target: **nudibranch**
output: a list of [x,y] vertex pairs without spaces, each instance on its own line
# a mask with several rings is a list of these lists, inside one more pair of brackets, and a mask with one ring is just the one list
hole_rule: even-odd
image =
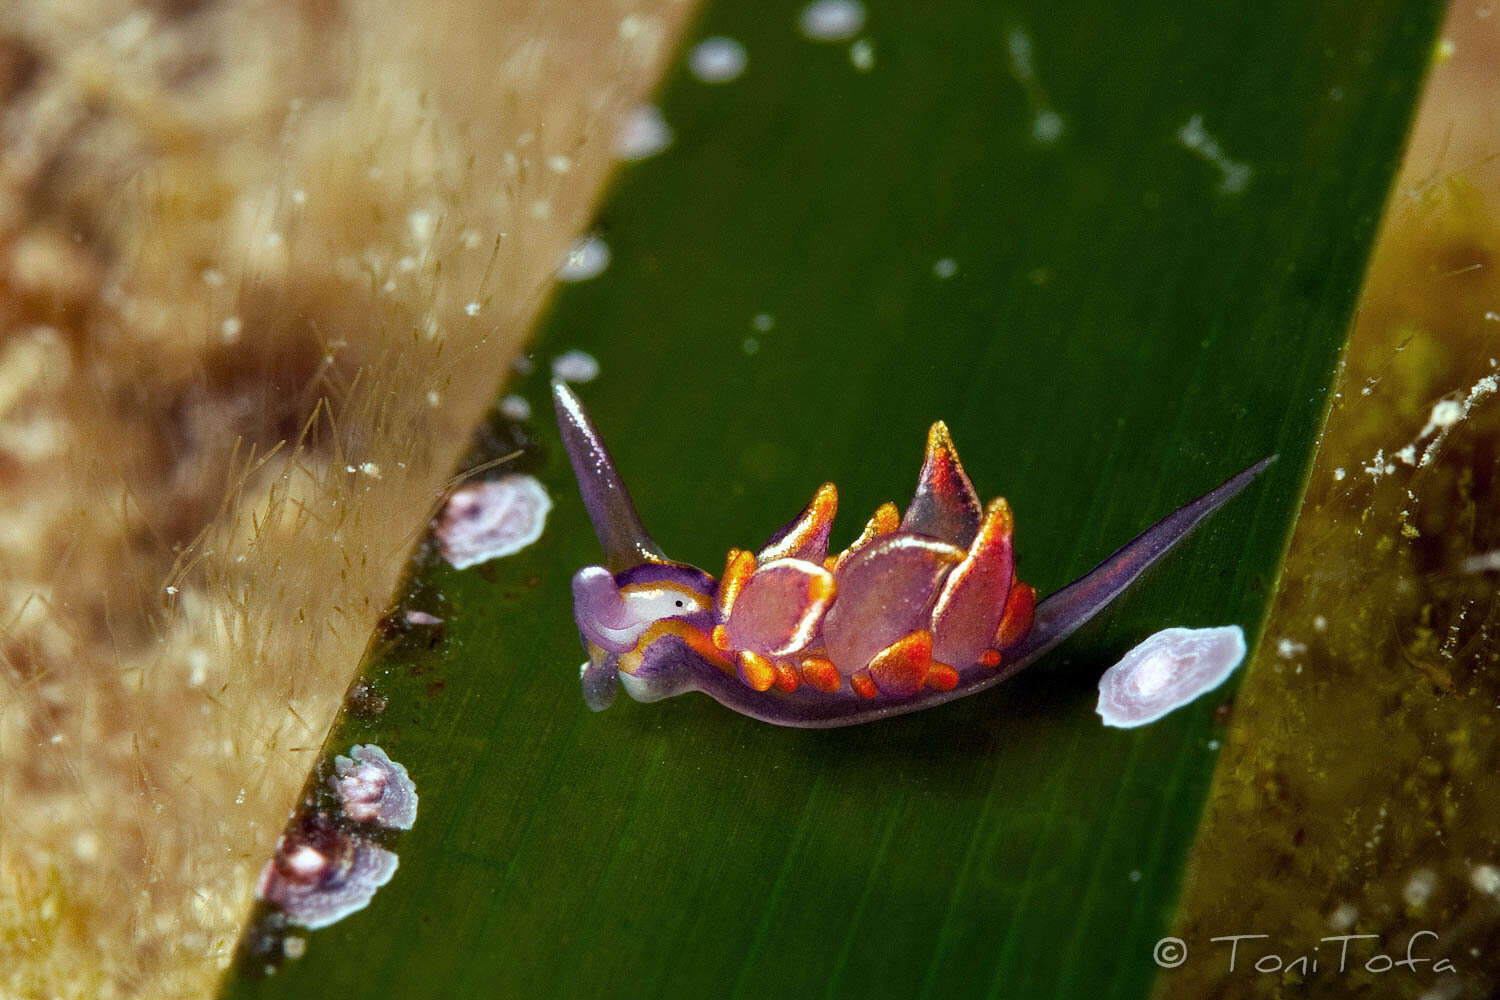
[[981,691],[1014,676],[1092,618],[1203,519],[1247,486],[1276,456],[1264,459],[1147,529],[1086,575],[1038,603],[1035,590],[1016,576],[1012,513],[1004,498],[982,505],[942,421],[932,424],[915,495],[904,513],[888,502],[877,509],[855,542],[834,556],[827,549],[838,496],[832,483],[819,487],[808,507],[757,551],[730,549],[722,578],[667,558],[643,526],[630,496],[584,405],[566,383],[556,381],[552,389],[562,438],[606,560],[579,570],[572,579],[575,619],[589,659],[580,671],[585,701],[596,712],[610,706],[619,684],[637,701],[650,702],[697,689],[739,713],[784,726],[823,728],[857,724],[916,711]]

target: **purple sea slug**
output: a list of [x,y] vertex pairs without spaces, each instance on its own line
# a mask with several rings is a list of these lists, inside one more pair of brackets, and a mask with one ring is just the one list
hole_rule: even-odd
[[609,707],[620,684],[637,701],[649,702],[696,690],[743,714],[778,725],[814,728],[846,726],[913,712],[982,691],[1014,676],[1092,618],[1214,510],[1245,489],[1276,457],[1264,459],[1159,521],[1078,580],[1038,603],[1035,590],[1016,576],[1011,509],[1002,497],[983,505],[961,464],[945,423],[933,423],[915,495],[903,514],[891,503],[881,505],[849,548],[830,556],[827,545],[838,496],[832,483],[821,486],[806,509],[756,552],[731,549],[721,578],[666,557],[642,525],[633,502],[583,404],[569,386],[558,380],[552,388],[561,434],[596,534],[604,550],[604,564],[581,568],[572,579],[576,623],[588,655],[581,677],[585,700],[594,711]]

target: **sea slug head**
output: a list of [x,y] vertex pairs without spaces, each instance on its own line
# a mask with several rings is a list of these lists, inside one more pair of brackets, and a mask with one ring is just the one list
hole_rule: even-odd
[[619,674],[623,671],[635,700],[652,701],[684,689],[676,669],[682,658],[661,655],[684,634],[705,632],[713,628],[716,584],[711,576],[687,564],[645,562],[615,574],[602,566],[584,566],[573,577],[575,619],[589,657],[580,675],[588,706],[600,711],[612,702]]
[[713,577],[695,567],[667,559],[642,524],[629,493],[583,404],[565,382],[557,381],[552,388],[560,429],[592,525],[604,551],[604,564],[582,567],[572,578],[575,619],[589,657],[581,676],[586,702],[597,711],[608,706],[613,699],[620,670],[633,677],[632,694],[651,701],[677,689],[671,665],[678,658],[643,655],[656,643],[681,631],[673,622],[703,630],[712,629],[717,585]]

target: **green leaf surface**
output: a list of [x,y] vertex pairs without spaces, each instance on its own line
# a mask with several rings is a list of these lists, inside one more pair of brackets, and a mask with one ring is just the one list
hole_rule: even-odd
[[[614,257],[603,276],[561,289],[535,341],[535,371],[515,385],[538,414],[528,429],[495,422],[470,458],[478,462],[528,442],[518,466],[540,476],[556,502],[542,540],[514,556],[457,572],[424,546],[400,606],[443,617],[442,627],[397,628],[374,643],[364,674],[389,707],[339,721],[327,750],[376,741],[411,771],[422,797],[418,824],[396,842],[401,869],[367,909],[309,937],[306,956],[259,980],[249,960],[226,981],[227,996],[1142,997],[1153,980],[1152,945],[1165,931],[1213,769],[1222,691],[1139,731],[1104,730],[1093,710],[1098,674],[1136,641],[1164,626],[1241,623],[1253,637],[1266,607],[1374,233],[1441,10],[1433,3],[1279,1],[1241,5],[872,4],[866,29],[875,65],[861,72],[844,44],[811,43],[796,33],[796,3],[710,4],[694,36],[731,35],[750,53],[743,78],[711,87],[676,69],[661,100],[677,141],[666,153],[621,170],[596,222]],[[651,530],[668,554],[718,573],[729,546],[755,547],[830,479],[841,489],[835,545],[849,541],[879,502],[910,497],[928,422],[945,418],[981,495],[1007,495],[1016,513],[1020,572],[1046,594],[1066,584],[1160,516],[1270,452],[1283,459],[1100,620],[1012,683],[918,715],[838,731],[790,731],[750,721],[698,695],[590,714],[580,697],[569,575],[600,557],[549,416],[548,361],[574,347],[600,359],[601,376],[581,387]]]

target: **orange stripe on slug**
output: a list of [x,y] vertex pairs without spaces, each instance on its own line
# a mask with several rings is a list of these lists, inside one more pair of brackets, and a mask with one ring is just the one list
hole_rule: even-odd
[[925,680],[926,687],[942,691],[951,690],[957,686],[959,679],[959,675],[956,669],[946,664],[934,663],[929,670]]
[[675,636],[684,641],[692,650],[722,669],[730,670],[734,666],[715,645],[709,636],[701,630],[679,619],[663,619],[654,623],[646,629],[632,650],[620,656],[618,669],[628,674],[634,674],[640,667],[644,653],[653,643],[669,635]]
[[1018,581],[1012,588],[1006,604],[1006,608],[995,636],[995,645],[1002,650],[1018,642],[1029,633],[1033,625],[1036,602],[1036,591],[1031,585]]
[[767,691],[776,681],[777,673],[771,662],[765,658],[747,649],[738,653],[739,677],[746,685],[759,692]]
[[867,672],[862,670],[851,675],[849,679],[852,688],[861,698],[872,699],[877,696],[878,690],[873,680]]
[[727,619],[735,600],[746,582],[756,569],[756,560],[753,553],[737,549],[731,549],[727,555],[725,570],[718,589],[718,614],[721,619]]
[[834,598],[837,588],[835,580],[831,575],[827,576],[810,575],[808,580],[807,597],[809,604],[825,604]]
[[730,649],[729,645],[726,627],[721,624],[714,627],[711,633],[711,638],[713,643],[719,650],[727,652]]
[[841,677],[835,665],[828,659],[821,657],[808,657],[801,660],[800,667],[803,678],[810,686],[825,693],[835,693],[840,687]]
[[987,649],[979,658],[978,663],[983,666],[992,668],[1000,666],[1002,658],[1000,652],[994,649]]
[[881,693],[903,697],[908,697],[920,691],[933,667],[937,665],[932,658],[933,634],[926,630],[918,630],[907,634],[880,651],[869,661],[868,672]]
[[775,671],[776,677],[774,685],[777,689],[787,693],[795,692],[800,684],[800,677],[794,665],[788,661],[774,661],[772,665]]

